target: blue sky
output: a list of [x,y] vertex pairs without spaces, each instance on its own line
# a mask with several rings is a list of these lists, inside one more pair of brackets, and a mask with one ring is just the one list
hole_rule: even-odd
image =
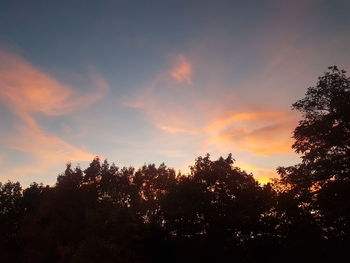
[[253,173],[262,182],[275,175],[276,166],[296,163],[298,159],[291,149],[291,134],[300,116],[290,110],[290,104],[303,97],[308,86],[315,84],[319,75],[335,64],[346,70],[350,70],[350,30],[349,1],[95,1],[12,1],[0,1],[0,136],[0,180],[17,180],[25,184],[35,181],[52,184],[68,160],[84,167],[96,154],[120,165],[140,165],[150,162],[158,164],[164,161],[169,166],[186,171],[195,158],[208,152],[215,157],[232,153],[238,165]]

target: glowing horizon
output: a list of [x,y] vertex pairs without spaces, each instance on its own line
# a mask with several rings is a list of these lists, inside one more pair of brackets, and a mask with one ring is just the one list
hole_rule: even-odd
[[253,174],[261,183],[276,175],[276,167],[294,164],[299,159],[291,148],[293,141],[291,136],[300,116],[290,109],[291,104],[304,96],[306,89],[317,82],[317,78],[331,65],[335,64],[346,70],[350,69],[349,34],[349,21],[345,19],[349,4],[336,1],[332,7],[313,1],[300,5],[289,0],[284,5],[271,0],[266,3],[242,3],[238,6],[230,0],[217,3],[204,1],[200,4],[190,1],[178,6],[166,1],[153,8],[146,4],[136,7],[126,3],[88,3],[85,8],[69,2],[58,6],[21,3],[22,9],[17,9],[18,1],[8,2],[0,12],[0,113],[2,124],[0,128],[0,181],[19,181],[26,185],[33,181],[53,184],[58,174],[63,171],[66,161],[85,166],[97,155],[121,166],[139,167],[146,163],[164,164],[186,173],[197,157],[210,153],[213,159],[232,153],[236,161],[235,165]]

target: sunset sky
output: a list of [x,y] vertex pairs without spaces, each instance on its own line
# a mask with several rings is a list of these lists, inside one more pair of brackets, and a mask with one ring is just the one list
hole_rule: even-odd
[[0,1],[0,181],[20,181],[24,186],[34,181],[52,185],[68,161],[85,167],[97,155],[121,166],[140,166],[146,163],[163,163],[185,172],[198,156],[210,153],[213,158],[232,153],[237,165],[254,174],[262,183],[276,175],[275,167],[295,164],[299,157],[291,151],[292,132],[301,116],[291,110],[291,104],[304,96],[305,92],[329,66],[335,64],[350,72],[350,1],[296,0],[216,1],[212,0],[182,1],[119,1],[115,0],[83,1],[27,1]]

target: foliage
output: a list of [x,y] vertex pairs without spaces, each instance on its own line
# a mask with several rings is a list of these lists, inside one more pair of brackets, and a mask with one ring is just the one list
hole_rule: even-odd
[[329,68],[330,71],[320,78],[316,86],[308,89],[305,97],[293,104],[293,108],[301,112],[304,119],[300,121],[294,132],[295,143],[292,145],[296,152],[302,154],[302,163],[297,166],[279,169],[283,180],[289,183],[305,188],[315,186],[322,186],[326,183],[333,180],[350,180],[350,169],[349,165],[350,161],[350,80],[345,74],[346,72],[334,66]]
[[[313,237],[318,235],[327,240],[327,247],[337,247],[339,258],[345,257],[349,260],[350,258],[341,253],[343,247],[350,245],[350,208],[349,204],[350,182],[350,80],[344,70],[339,70],[336,66],[332,66],[319,80],[316,86],[308,89],[305,97],[293,104],[293,108],[303,113],[303,118],[295,129],[293,136],[295,140],[293,147],[297,153],[301,154],[301,163],[288,167],[279,167],[278,171],[281,176],[280,183],[287,189],[279,197],[288,196],[294,204],[294,209],[301,215],[297,218],[306,219],[312,226],[308,227],[315,230],[309,235]],[[284,211],[291,211],[290,207],[284,207]]]

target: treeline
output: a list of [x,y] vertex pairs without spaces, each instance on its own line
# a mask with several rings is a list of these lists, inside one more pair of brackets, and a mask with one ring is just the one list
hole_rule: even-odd
[[158,167],[152,164],[136,169],[132,167],[120,168],[96,157],[85,170],[68,164],[64,172],[58,176],[56,185],[52,187],[34,183],[23,191],[19,183],[8,182],[0,185],[0,262],[350,262],[350,80],[343,71],[334,66],[320,78],[316,86],[309,88],[304,99],[298,101],[292,106],[304,115],[294,132],[295,143],[293,147],[301,156],[301,163],[294,166],[277,168],[280,178],[268,184],[261,185],[249,174],[234,165],[232,155],[212,161],[209,155],[197,158],[188,175],[178,174],[163,164]]

